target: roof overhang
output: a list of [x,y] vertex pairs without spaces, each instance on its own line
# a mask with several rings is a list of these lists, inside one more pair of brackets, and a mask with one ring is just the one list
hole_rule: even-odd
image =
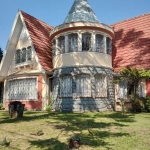
[[96,30],[104,32],[108,34],[113,38],[114,36],[114,32],[113,28],[109,26],[102,23],[90,22],[71,22],[73,23],[63,24],[58,26],[52,29],[50,33],[50,38],[53,39],[56,35],[61,33],[64,32],[71,30],[78,30],[87,29]]

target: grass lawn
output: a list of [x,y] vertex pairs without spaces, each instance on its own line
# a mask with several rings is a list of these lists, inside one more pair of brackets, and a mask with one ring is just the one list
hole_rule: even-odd
[[[150,114],[146,113],[136,114],[128,114],[122,115],[119,113],[112,112],[114,113],[57,113],[53,112],[49,113],[45,112],[25,111],[24,113],[24,117],[19,119],[8,119],[8,111],[0,111],[0,145],[5,136],[8,142],[10,142],[9,146],[0,146],[0,149],[5,150],[65,150],[69,150],[68,145],[69,138],[76,137],[81,139],[81,143],[80,150],[150,150]],[[40,131],[41,135],[37,135]]]

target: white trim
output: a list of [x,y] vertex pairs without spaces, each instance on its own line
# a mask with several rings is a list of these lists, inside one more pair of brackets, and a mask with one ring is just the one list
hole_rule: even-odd
[[44,75],[46,71],[43,69],[40,63],[37,55],[35,50],[34,45],[31,38],[27,28],[23,17],[21,11],[19,11],[20,17],[22,21],[24,28],[25,26],[25,31],[28,37],[28,39],[31,45],[33,53],[34,53],[35,59],[38,65],[40,71],[41,71]]

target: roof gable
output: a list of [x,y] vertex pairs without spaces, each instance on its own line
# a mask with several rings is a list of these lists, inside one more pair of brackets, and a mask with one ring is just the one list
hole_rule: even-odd
[[42,67],[45,71],[47,71],[51,72],[53,67],[52,65],[52,61],[51,46],[49,35],[50,31],[52,28],[51,26],[41,21],[26,13],[22,11],[21,12],[23,17],[28,31],[34,47],[39,61]]
[[115,71],[119,70],[123,67],[128,66],[132,67],[141,68],[150,69],[150,13],[143,15],[116,23],[110,26],[114,27],[115,37],[113,41],[113,55],[112,57],[113,61],[113,66]]
[[72,5],[71,9],[68,14],[64,22],[65,23],[76,22],[80,21],[91,22],[99,22],[95,14],[91,8],[88,2],[86,1],[88,0],[75,0],[73,6]]

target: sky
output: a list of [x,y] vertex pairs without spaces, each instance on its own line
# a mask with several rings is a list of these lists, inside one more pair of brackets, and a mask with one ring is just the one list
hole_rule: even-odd
[[[55,27],[63,23],[74,1],[75,0],[0,0],[0,46],[4,52],[6,47],[6,46],[11,30],[13,23],[17,13],[18,9],[22,10],[38,19],[39,19],[45,22],[54,27]],[[141,15],[146,13],[150,13],[150,0],[88,0],[88,1],[100,22],[110,25],[111,24],[124,20]]]

